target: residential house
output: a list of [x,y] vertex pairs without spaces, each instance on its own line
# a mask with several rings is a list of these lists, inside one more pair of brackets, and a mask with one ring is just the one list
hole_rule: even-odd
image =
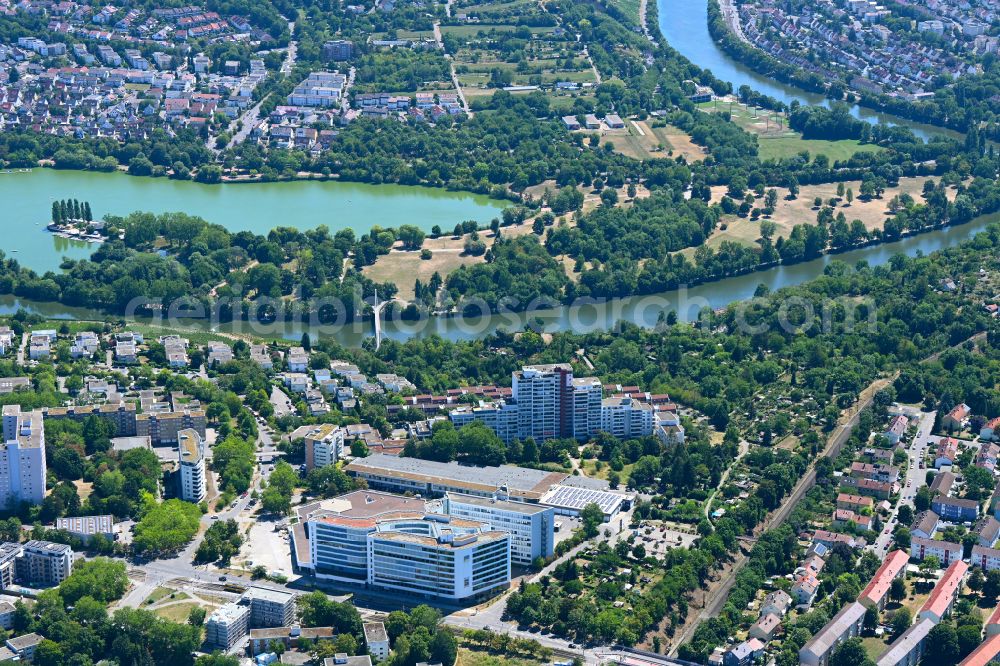
[[814,573],[806,572],[796,576],[791,589],[791,593],[797,604],[807,606],[811,604],[819,587],[819,579]]
[[980,438],[984,440],[989,440],[993,441],[1000,440],[1000,417],[994,417],[986,422],[980,430]]
[[891,419],[888,429],[884,433],[885,437],[894,445],[898,444],[901,438],[906,432],[909,422],[906,416],[898,415]]
[[792,603],[792,599],[789,594],[782,590],[777,590],[768,594],[763,601],[760,610],[760,615],[774,614],[783,617],[791,607]]
[[1000,445],[993,443],[983,443],[979,450],[975,459],[975,465],[984,468],[991,472],[996,470],[998,458],[1000,458]]
[[303,347],[293,347],[288,351],[287,362],[289,371],[295,373],[303,373],[307,372],[309,359],[308,355]]
[[749,629],[749,636],[756,638],[766,643],[770,641],[774,638],[781,628],[781,618],[775,614],[762,615]]
[[724,657],[723,662],[723,666],[748,666],[753,663],[759,657],[764,654],[764,644],[756,638],[750,638],[749,640],[739,644],[727,652]]
[[868,531],[871,529],[873,520],[871,516],[867,516],[845,509],[835,509],[833,515],[832,526],[837,529],[843,529],[850,525],[854,525],[855,528],[862,531]]
[[949,466],[953,465],[958,455],[958,449],[959,445],[958,440],[951,437],[945,437],[939,441],[935,457],[935,468],[940,469],[945,466]]
[[964,403],[960,403],[953,408],[948,414],[941,418],[941,426],[942,430],[949,432],[961,431],[965,424],[966,420],[970,414],[970,407]]
[[940,521],[939,516],[933,511],[930,510],[919,513],[910,529],[911,533],[911,537],[916,537],[926,539],[932,539]]
[[841,477],[841,485],[846,488],[850,488],[854,490],[859,494],[886,500],[891,494],[893,486],[889,483],[866,478],[858,478],[851,476]]
[[846,509],[851,510],[857,513],[862,513],[864,509],[874,510],[874,500],[870,497],[866,497],[858,495],[853,495],[845,493],[841,493],[837,495],[836,504],[836,508],[841,509]]
[[835,544],[840,543],[846,545],[850,548],[856,548],[864,545],[864,539],[836,533],[825,530],[815,530],[813,537],[813,542],[820,543],[832,549]]

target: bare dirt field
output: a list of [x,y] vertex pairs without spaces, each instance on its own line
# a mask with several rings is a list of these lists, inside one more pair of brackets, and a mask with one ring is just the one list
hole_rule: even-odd
[[[794,200],[787,200],[787,190],[778,187],[779,201],[774,214],[769,219],[777,225],[775,236],[788,236],[795,225],[815,222],[818,210],[814,208],[814,198],[819,195],[825,203],[831,198],[835,198],[837,187],[835,183],[801,186],[798,198]],[[868,230],[881,229],[885,220],[890,214],[888,208],[890,200],[897,195],[908,192],[917,202],[922,202],[921,192],[924,182],[933,178],[901,178],[898,188],[888,188],[881,198],[874,198],[867,202],[856,199],[849,205],[842,199],[835,208],[835,213],[843,212],[849,222],[859,218]],[[751,245],[759,239],[760,222],[734,216],[724,216],[720,226],[707,241],[708,246],[715,248],[725,240]],[[712,202],[720,201],[726,192],[725,186],[712,187]],[[845,188],[851,188],[856,196],[860,190],[860,181],[845,182]],[[955,190],[949,190],[949,198],[954,198]],[[684,251],[693,255],[694,249],[690,248]]]
[[651,122],[626,120],[626,127],[622,129],[601,129],[600,146],[611,143],[615,151],[623,155],[639,160],[684,156],[688,162],[701,161],[705,156],[705,151],[691,141],[690,136],[673,126],[653,127]]

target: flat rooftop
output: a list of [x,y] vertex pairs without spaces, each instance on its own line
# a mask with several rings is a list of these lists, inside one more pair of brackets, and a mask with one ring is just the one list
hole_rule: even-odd
[[604,515],[612,515],[618,511],[626,496],[608,491],[576,487],[564,485],[556,485],[541,498],[541,504],[575,511],[579,511],[588,505],[593,503],[600,507]]
[[333,498],[311,503],[299,508],[297,512],[301,521],[329,516],[336,516],[359,519],[374,518],[386,514],[410,511],[424,513],[426,502],[422,499],[369,490],[358,490]]
[[178,443],[180,459],[181,463],[187,463],[192,464],[200,461],[203,453],[202,441],[200,435],[194,429],[184,429],[178,433]]
[[551,507],[538,504],[533,504],[521,502],[513,502],[500,499],[490,498],[468,495],[460,493],[447,493],[447,498],[452,502],[519,513],[527,515],[532,515],[550,510]]
[[507,465],[496,467],[481,467],[462,465],[456,462],[443,463],[418,459],[375,454],[362,459],[355,459],[346,467],[346,471],[437,485],[491,492],[505,486],[513,496],[539,498],[553,486],[563,481],[569,475]]
[[247,589],[242,598],[261,600],[284,604],[294,599],[295,594],[269,588],[259,587],[254,586]]

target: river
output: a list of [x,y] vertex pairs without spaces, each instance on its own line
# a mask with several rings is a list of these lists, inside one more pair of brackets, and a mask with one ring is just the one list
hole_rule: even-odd
[[386,227],[412,223],[428,232],[436,223],[450,231],[457,222],[472,219],[485,224],[498,215],[507,203],[468,193],[451,192],[437,188],[311,180],[264,183],[232,183],[211,185],[160,178],[135,177],[117,173],[35,169],[29,173],[0,173],[0,200],[4,201],[3,227],[6,232],[2,247],[8,256],[37,271],[57,270],[63,256],[78,259],[87,258],[97,246],[57,237],[46,231],[53,199],[74,198],[90,202],[96,220],[107,214],[123,215],[139,210],[158,213],[180,211],[201,217],[235,231],[248,230],[262,235],[277,226],[292,225],[304,230],[326,224],[332,232],[349,227],[363,234],[377,224]]
[[[709,33],[707,14],[708,0],[657,0],[659,27],[667,42],[690,61],[700,67],[711,71],[716,78],[730,82],[735,90],[744,85],[788,104],[796,100],[804,104],[829,106],[830,101],[821,95],[782,83],[759,74],[727,55],[716,43]],[[855,105],[850,109],[853,116],[875,124],[880,123],[906,126],[919,138],[926,140],[935,135],[957,137],[962,135],[952,130],[920,123]]]
[[[1000,213],[978,217],[969,223],[904,238],[896,242],[873,245],[792,265],[780,265],[769,269],[663,293],[533,311],[530,315],[519,313],[504,313],[488,317],[469,318],[435,317],[414,322],[388,319],[383,322],[383,335],[388,339],[402,340],[435,334],[450,340],[469,340],[484,336],[499,329],[516,330],[523,328],[527,320],[539,318],[547,332],[573,331],[583,333],[610,329],[618,322],[625,321],[645,327],[654,327],[666,313],[675,312],[681,321],[694,321],[703,307],[715,309],[752,298],[758,286],[763,285],[772,291],[805,282],[822,274],[827,265],[836,260],[852,265],[862,261],[874,266],[886,263],[896,254],[914,256],[953,246],[983,230],[991,223],[1000,221]],[[373,336],[372,321],[360,321],[337,327],[312,327],[290,323],[266,325],[235,322],[214,326],[211,330],[298,341],[307,330],[313,336],[331,336],[345,346],[356,347]],[[21,308],[54,319],[104,319],[108,317],[98,311],[30,301],[9,296],[0,296],[0,314],[10,314]],[[181,320],[183,325],[205,331],[211,324],[203,320]]]

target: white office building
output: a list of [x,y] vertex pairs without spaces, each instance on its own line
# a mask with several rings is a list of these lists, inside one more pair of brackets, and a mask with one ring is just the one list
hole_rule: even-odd
[[2,410],[3,432],[4,443],[0,455],[0,506],[8,506],[23,502],[39,505],[45,497],[46,481],[46,465],[44,432],[42,411],[38,410],[23,414],[18,405],[5,405]]
[[554,551],[554,533],[555,509],[547,506],[507,501],[505,494],[497,493],[491,498],[485,498],[448,492],[441,507],[447,515],[485,523],[490,529],[507,532],[510,536],[511,563],[528,568],[536,558],[550,558]]
[[511,579],[510,541],[508,533],[488,529],[482,523],[431,514],[420,517],[383,519],[368,536],[368,586],[426,597],[459,600],[486,598],[507,589]]
[[179,475],[180,483],[180,498],[185,501],[196,503],[200,502],[206,497],[206,470],[204,452],[204,443],[198,432],[193,429],[183,429],[178,434],[178,450],[180,469]]
[[395,590],[421,596],[454,599],[484,597],[505,588],[510,580],[510,535],[482,522],[444,515],[427,513],[425,500],[360,489],[339,497],[310,504],[299,509],[298,514],[308,540],[309,566],[317,577]]

